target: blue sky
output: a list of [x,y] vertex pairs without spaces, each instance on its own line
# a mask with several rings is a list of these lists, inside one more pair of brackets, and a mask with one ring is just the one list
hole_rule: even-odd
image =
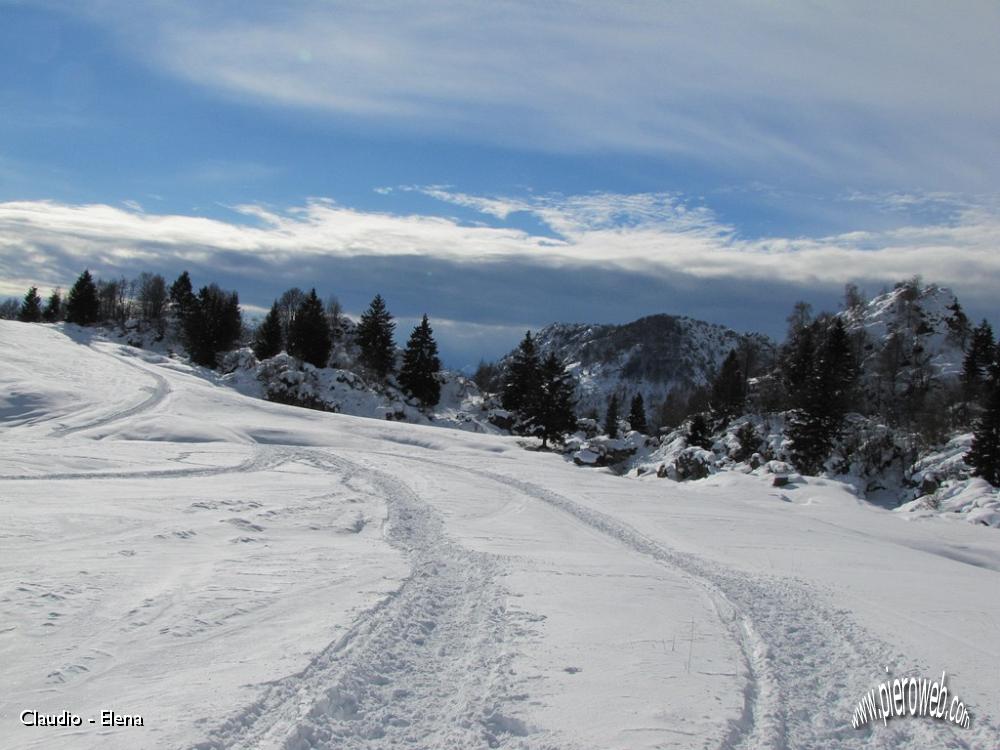
[[848,280],[871,292],[913,274],[953,287],[973,317],[996,317],[1000,270],[1000,78],[1000,7],[993,3],[574,2],[408,3],[358,2],[0,2],[0,294],[22,294],[26,285],[67,286],[85,265],[107,276],[155,269],[170,277],[189,267],[196,280],[238,288],[251,313],[290,285],[315,286],[357,314],[380,291],[405,328],[425,311],[433,318],[447,363],[459,367],[504,352],[523,332],[553,321],[620,322],[663,311],[780,335],[790,304],[801,298],[832,309]]

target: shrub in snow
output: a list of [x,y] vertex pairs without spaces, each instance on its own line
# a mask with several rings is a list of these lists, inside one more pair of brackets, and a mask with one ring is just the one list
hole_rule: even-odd
[[737,443],[736,450],[730,454],[735,461],[740,462],[746,461],[759,451],[761,444],[761,440],[752,422],[747,421],[738,428],[735,434],[735,438]]
[[584,434],[586,438],[593,438],[597,436],[599,432],[598,420],[591,418],[577,418],[576,423],[577,429]]
[[696,480],[706,478],[710,473],[710,466],[714,464],[714,454],[706,450],[693,447],[684,450],[675,460],[673,466],[673,478],[680,481]]
[[516,421],[515,417],[510,411],[503,409],[492,409],[487,414],[487,421],[496,427],[503,430],[512,431]]

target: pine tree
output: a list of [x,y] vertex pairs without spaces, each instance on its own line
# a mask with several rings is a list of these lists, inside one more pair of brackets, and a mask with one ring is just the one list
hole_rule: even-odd
[[541,374],[538,350],[529,330],[512,356],[504,374],[501,393],[501,403],[504,409],[520,414],[525,408],[537,399],[541,381]]
[[712,385],[712,411],[715,416],[722,419],[728,419],[739,414],[743,408],[745,400],[745,393],[744,388],[745,380],[736,351],[732,349],[724,361]]
[[842,427],[843,419],[851,405],[854,386],[857,378],[857,367],[848,335],[842,321],[838,318],[833,321],[820,345],[815,341],[819,334],[818,324],[814,324],[802,330],[793,345],[790,365],[786,371],[787,382],[793,390],[790,394],[793,407],[788,419],[787,434],[789,438],[792,461],[804,474],[816,474],[820,472]]
[[66,318],[67,322],[83,325],[90,325],[98,322],[99,312],[99,302],[96,285],[89,271],[85,270],[74,284],[69,293],[66,304]]
[[818,372],[822,396],[818,406],[834,420],[839,423],[852,407],[859,369],[850,339],[842,320],[837,317],[827,333],[819,355]]
[[33,286],[27,291],[24,297],[18,314],[18,320],[22,322],[35,323],[41,321],[42,317],[41,304],[41,300],[38,294],[37,287]]
[[741,425],[736,432],[735,436],[738,446],[732,457],[737,461],[748,461],[759,449],[761,440],[753,423],[748,421]]
[[183,322],[185,342],[192,360],[198,364],[211,367],[215,366],[218,354],[231,348],[239,338],[242,326],[237,292],[226,293],[214,283],[201,289],[184,315]]
[[189,313],[196,307],[197,300],[194,294],[191,280],[188,271],[184,270],[171,286],[169,292],[169,297],[178,320],[184,328],[185,320]]
[[628,419],[631,429],[644,434],[648,433],[648,426],[643,398],[641,393],[636,393],[631,402]]
[[817,325],[810,324],[797,330],[784,347],[784,359],[781,366],[781,376],[787,395],[789,405],[793,408],[802,408],[807,400],[807,389],[815,374]]
[[575,401],[575,384],[572,377],[558,360],[554,353],[550,352],[540,366],[540,387],[537,399],[529,408],[531,422],[534,426],[534,433],[542,438],[542,448],[547,447],[549,440],[560,441],[564,435],[576,427],[576,418],[574,413]]
[[270,310],[256,330],[252,346],[256,357],[260,360],[268,359],[280,353],[283,347],[282,334],[279,311],[277,301],[275,301]]
[[613,439],[618,437],[619,432],[620,404],[617,393],[613,393],[609,400],[605,416],[604,430],[608,437]]
[[963,392],[963,397],[967,403],[976,403],[984,391],[984,385],[988,379],[990,365],[994,358],[994,350],[993,331],[988,321],[984,319],[972,332],[970,344],[963,362],[963,370],[961,376]]
[[357,341],[361,351],[361,362],[374,373],[377,378],[384,381],[394,368],[395,350],[393,339],[395,324],[391,315],[388,311],[381,295],[377,294],[373,299],[368,309],[362,315],[356,330]]
[[290,354],[317,367],[326,367],[332,347],[332,339],[326,315],[325,307],[313,288],[298,307],[289,327],[287,348]]
[[[987,385],[988,392],[985,401],[985,408],[974,429],[971,449],[965,459],[973,468],[973,473],[1000,488],[1000,356],[998,356],[991,367],[991,375]],[[996,347],[1000,352],[1000,341]]]
[[707,450],[711,449],[712,441],[707,420],[702,413],[697,413],[691,419],[686,439],[689,446],[696,446]]
[[43,311],[42,316],[45,321],[50,323],[57,322],[62,319],[63,313],[63,304],[60,289],[55,289],[50,295]]
[[426,314],[424,314],[421,323],[413,329],[403,354],[402,365],[398,378],[400,386],[414,397],[419,400],[424,408],[435,406],[440,400],[441,385],[437,375],[441,368],[437,345]]

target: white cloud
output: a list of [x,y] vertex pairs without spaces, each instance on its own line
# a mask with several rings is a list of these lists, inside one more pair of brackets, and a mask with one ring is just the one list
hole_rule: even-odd
[[834,179],[841,185],[882,183],[995,190],[1000,98],[994,96],[1000,53],[994,34],[1000,26],[1000,4],[915,1],[902,4],[850,0],[823,4],[724,0],[697,2],[488,2],[380,3],[367,0],[301,0],[276,6],[242,3],[236,6],[189,2],[142,4],[115,0],[71,5],[112,30],[138,58],[184,79],[252,102],[308,108],[410,131],[421,130],[455,138],[558,151],[623,151],[692,157],[721,167]]
[[1,294],[21,294],[28,283],[66,286],[85,265],[113,270],[141,266],[154,270],[196,263],[230,275],[294,273],[295,269],[324,258],[412,257],[465,265],[505,260],[588,273],[611,268],[667,280],[679,275],[705,280],[778,283],[830,289],[849,281],[888,283],[917,274],[990,305],[1000,287],[1000,213],[991,205],[966,204],[956,209],[946,221],[874,231],[862,230],[823,237],[772,237],[749,240],[716,220],[709,208],[688,206],[677,196],[665,194],[557,196],[547,195],[524,198],[482,198],[433,187],[428,194],[499,217],[518,211],[530,213],[550,226],[559,238],[539,236],[519,229],[465,224],[438,216],[363,212],[320,199],[286,210],[254,204],[235,207],[235,220],[143,213],[106,205],[67,205],[49,201],[0,203],[0,264],[4,269]]

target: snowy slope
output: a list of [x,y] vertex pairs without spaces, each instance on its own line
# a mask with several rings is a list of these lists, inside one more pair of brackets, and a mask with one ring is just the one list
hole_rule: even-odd
[[[0,659],[4,665],[0,734],[10,748],[782,748],[997,747],[1000,548],[992,530],[941,522],[903,523],[898,515],[860,504],[842,485],[818,480],[778,491],[759,478],[732,473],[683,484],[580,471],[554,454],[523,451],[516,440],[297,409],[243,396],[166,357],[99,341],[68,328],[0,322]],[[967,729],[909,717],[855,731],[850,722],[855,702],[884,678],[887,664],[895,675],[934,676],[947,669],[950,688],[970,706],[974,723]],[[96,717],[105,709],[144,716],[144,727],[23,727],[17,717],[24,709]]]
[[946,379],[958,377],[962,368],[964,339],[969,331],[957,325],[956,314],[958,300],[950,289],[931,284],[923,286],[904,283],[891,290],[877,296],[859,308],[847,310],[838,313],[850,333],[863,333],[867,344],[862,354],[861,364],[865,375],[872,378],[879,369],[887,370],[890,344],[895,344],[899,350],[897,374],[901,381],[905,379],[907,371],[919,363],[925,363],[936,376]]

